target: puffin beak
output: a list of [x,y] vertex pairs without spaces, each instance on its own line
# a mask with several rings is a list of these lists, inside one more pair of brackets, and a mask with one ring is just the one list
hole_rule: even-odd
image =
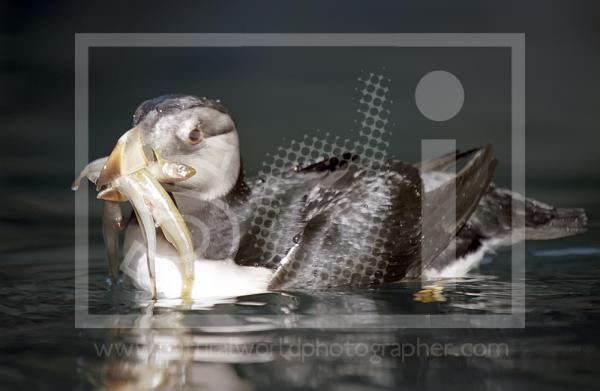
[[136,126],[128,131],[119,138],[116,145],[106,161],[96,181],[97,190],[99,191],[98,198],[109,201],[123,201],[127,200],[125,196],[111,186],[114,181],[120,177],[129,175],[142,169],[147,169],[160,183],[174,184],[192,177],[196,172],[194,168],[188,165],[181,163],[167,161],[153,148],[153,158],[149,160],[144,151],[141,136],[141,130]]
[[141,130],[136,126],[128,131],[119,138],[116,145],[107,160],[96,182],[97,190],[102,190],[109,186],[117,178],[128,175],[148,166],[149,162],[144,152],[141,137]]

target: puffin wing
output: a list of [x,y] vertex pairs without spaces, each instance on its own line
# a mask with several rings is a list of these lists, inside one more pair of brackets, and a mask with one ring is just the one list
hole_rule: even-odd
[[[459,258],[464,258],[483,249],[489,251],[501,246],[508,246],[523,240],[543,240],[559,238],[585,232],[587,223],[587,217],[585,211],[580,208],[558,208],[508,190],[497,187],[490,182],[475,209],[468,219],[457,232],[455,241],[451,241],[447,247],[428,264],[429,268],[439,271],[449,266]],[[416,165],[424,177],[448,169],[455,164],[454,160],[459,161],[479,151],[479,148],[465,152],[454,152]],[[516,226],[524,227],[524,230],[513,230],[513,217],[517,217]],[[411,270],[412,275],[417,275],[419,270]]]
[[455,164],[462,167],[455,175],[451,175],[443,184],[424,192],[422,210],[422,240],[421,261],[410,266],[406,273],[406,277],[418,277],[423,270],[431,266],[435,259],[445,251],[473,213],[483,195],[487,192],[496,167],[496,161],[493,156],[491,146],[486,146],[462,153],[456,152],[454,160],[447,155],[438,159],[434,159],[421,165],[421,175],[440,170],[444,170]]
[[420,230],[421,182],[418,170],[412,166],[398,162],[382,164],[376,163],[356,164],[356,158],[348,156],[344,159],[334,158],[305,168],[298,175],[309,175],[315,172],[325,173],[317,184],[308,189],[294,226],[298,227],[292,245],[276,271],[270,285],[271,289],[301,288],[322,289],[340,286],[359,285],[372,285],[401,278],[407,269],[416,259],[420,259]]
[[284,180],[280,179],[271,184],[265,183],[266,188],[275,188],[281,208],[274,219],[279,234],[275,253],[284,255],[271,257],[266,265],[277,269],[270,284],[270,289],[302,288],[319,289],[352,285],[373,285],[419,275],[448,246],[472,213],[489,185],[495,166],[490,146],[445,156],[427,163],[427,170],[443,170],[455,164],[463,164],[459,172],[449,180],[424,194],[421,178],[424,169],[396,161],[380,164],[372,162],[361,164],[355,155],[331,158],[304,168]]

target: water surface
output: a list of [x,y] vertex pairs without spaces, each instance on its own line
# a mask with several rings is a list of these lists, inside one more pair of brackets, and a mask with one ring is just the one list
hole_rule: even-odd
[[[475,389],[595,389],[600,383],[597,365],[600,360],[600,228],[593,224],[586,234],[556,241],[528,243],[526,251],[526,329],[470,328],[439,329],[407,327],[399,315],[422,314],[505,315],[511,312],[510,251],[501,251],[487,260],[477,272],[466,278],[437,284],[438,288],[423,291],[421,282],[403,282],[372,290],[273,293],[249,296],[208,306],[184,307],[176,304],[135,301],[136,293],[125,286],[111,288],[107,283],[103,250],[96,218],[91,219],[89,294],[91,314],[134,315],[134,328],[121,328],[118,323],[107,329],[75,329],[73,221],[68,193],[42,196],[32,195],[13,200],[0,229],[7,239],[1,243],[0,296],[1,330],[0,343],[0,389],[217,389],[240,390],[265,389]],[[586,205],[592,218],[597,211],[587,192],[571,193],[566,205]],[[35,206],[36,215],[18,213]]]

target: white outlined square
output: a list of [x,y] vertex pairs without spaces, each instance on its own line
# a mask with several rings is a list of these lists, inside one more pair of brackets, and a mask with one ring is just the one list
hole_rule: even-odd
[[[89,47],[268,47],[272,46],[301,47],[351,47],[355,46],[388,47],[504,47],[511,49],[511,190],[525,195],[525,34],[518,33],[498,34],[469,33],[465,34],[276,34],[241,34],[235,33],[213,34],[196,33],[182,34],[143,33],[137,34],[75,34],[75,175],[89,162],[88,150],[89,134]],[[525,243],[521,242],[512,246],[511,255],[512,306],[510,314],[496,314],[474,315],[465,314],[431,315],[378,315],[376,319],[371,315],[360,314],[342,315],[320,315],[317,324],[312,316],[305,315],[272,315],[270,327],[284,326],[288,323],[286,317],[291,316],[299,327],[339,328],[342,323],[348,328],[389,328],[391,324],[399,328],[525,328]],[[139,315],[98,315],[89,313],[89,269],[88,194],[87,190],[75,193],[75,328],[137,327]],[[233,315],[205,314],[201,315],[190,315],[188,325],[202,325],[209,316],[213,325],[218,324],[219,318],[230,322]],[[524,220],[515,218],[520,212],[512,208],[512,235],[524,229]]]

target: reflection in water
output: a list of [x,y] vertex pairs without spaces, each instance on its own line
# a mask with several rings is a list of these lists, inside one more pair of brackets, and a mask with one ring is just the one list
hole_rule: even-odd
[[[436,337],[434,333],[371,332],[367,331],[351,332],[340,330],[336,332],[304,332],[278,330],[254,333],[207,333],[186,328],[164,329],[164,326],[181,327],[181,316],[175,310],[157,315],[140,315],[140,321],[156,324],[160,328],[136,329],[127,332],[115,331],[108,340],[93,347],[101,354],[100,367],[95,359],[81,364],[90,381],[99,389],[129,390],[150,389],[170,390],[174,389],[247,390],[259,388],[314,388],[326,386],[353,386],[356,390],[364,387],[391,388],[400,383],[418,384],[431,377],[434,383],[450,370],[443,360],[452,360],[451,367],[476,370],[480,366],[493,366],[496,361],[506,360],[510,353],[508,343],[502,342],[478,343],[474,349],[468,337],[463,344],[451,343],[444,337]],[[474,378],[467,381],[483,385],[482,381]]]
[[251,384],[240,378],[229,363],[238,360],[242,362],[253,362],[251,355],[244,357],[244,351],[236,355],[235,350],[220,352],[214,347],[235,346],[237,337],[218,338],[192,334],[190,330],[181,325],[182,313],[172,310],[154,316],[149,307],[149,314],[139,315],[139,322],[144,324],[144,328],[136,328],[126,332],[115,331],[110,341],[95,344],[94,348],[103,361],[99,367],[94,361],[87,369],[88,379],[99,389],[122,390],[168,390],[189,387],[214,390],[252,390]]
[[[395,284],[376,291],[348,292],[292,292],[284,294],[265,294],[240,298],[236,301],[216,303],[212,308],[189,310],[164,302],[144,307],[135,319],[136,328],[113,330],[92,345],[96,355],[80,361],[80,372],[85,375],[85,382],[97,389],[132,390],[146,389],[155,390],[188,389],[226,390],[329,388],[372,389],[392,389],[400,385],[416,387],[448,388],[445,379],[452,378],[453,388],[503,389],[550,381],[573,381],[569,366],[556,373],[547,373],[546,369],[536,364],[542,355],[549,367],[563,365],[558,363],[569,357],[594,361],[600,357],[597,351],[583,349],[567,329],[549,345],[545,342],[554,332],[550,329],[534,333],[523,330],[508,333],[503,330],[443,329],[398,329],[399,324],[381,324],[375,329],[347,328],[357,325],[337,323],[337,328],[330,329],[332,318],[348,320],[348,314],[366,314],[376,321],[389,322],[388,314],[437,313],[509,313],[512,285],[495,277],[478,276],[466,279],[438,282],[426,289],[437,295],[443,293],[445,301],[414,301],[414,295],[423,290],[418,282]],[[596,380],[593,367],[584,365],[584,374],[577,378],[578,385],[588,385]],[[532,283],[533,300],[544,300],[544,287]],[[303,324],[317,323],[328,316],[327,329],[303,328]],[[539,313],[541,307],[534,305],[529,311]]]
[[[71,247],[14,252],[5,259],[0,274],[3,319],[0,338],[0,389],[48,389],[72,389],[76,383],[79,389],[143,390],[202,389],[214,390],[291,389],[425,389],[511,389],[595,388],[600,378],[595,364],[600,360],[598,324],[600,317],[600,269],[596,255],[583,255],[538,257],[527,255],[526,329],[443,329],[409,328],[400,316],[412,314],[510,314],[512,285],[507,278],[508,255],[502,253],[476,277],[438,282],[427,290],[443,295],[445,301],[415,301],[415,294],[424,289],[420,281],[401,282],[375,290],[276,293],[250,296],[217,303],[201,303],[188,309],[175,302],[161,301],[154,305],[141,301],[126,287],[107,289],[102,243],[92,248],[89,293],[92,314],[117,314],[130,328],[119,328],[119,322],[107,322],[106,329],[74,330],[73,307],[73,266],[69,259]],[[588,240],[598,232],[590,232]]]
[[[563,361],[575,359],[584,360],[578,364],[577,384],[588,385],[597,379],[592,363],[600,357],[597,351],[581,349],[575,333],[563,329],[559,338],[552,329],[536,333],[519,332],[509,335],[501,330],[354,330],[277,329],[249,332],[241,325],[238,331],[220,332],[207,332],[201,329],[181,328],[185,317],[175,309],[139,315],[139,321],[150,328],[114,331],[93,346],[97,356],[80,361],[81,373],[86,373],[86,382],[98,389],[132,390],[147,389],[157,390],[186,389],[228,390],[317,388],[392,389],[399,385],[437,388],[446,386],[446,379],[452,378],[453,386],[477,389],[511,389],[516,383],[524,387],[535,382],[572,381],[574,365]],[[547,367],[561,369],[554,373],[548,373]],[[546,367],[538,365],[542,357]]]

